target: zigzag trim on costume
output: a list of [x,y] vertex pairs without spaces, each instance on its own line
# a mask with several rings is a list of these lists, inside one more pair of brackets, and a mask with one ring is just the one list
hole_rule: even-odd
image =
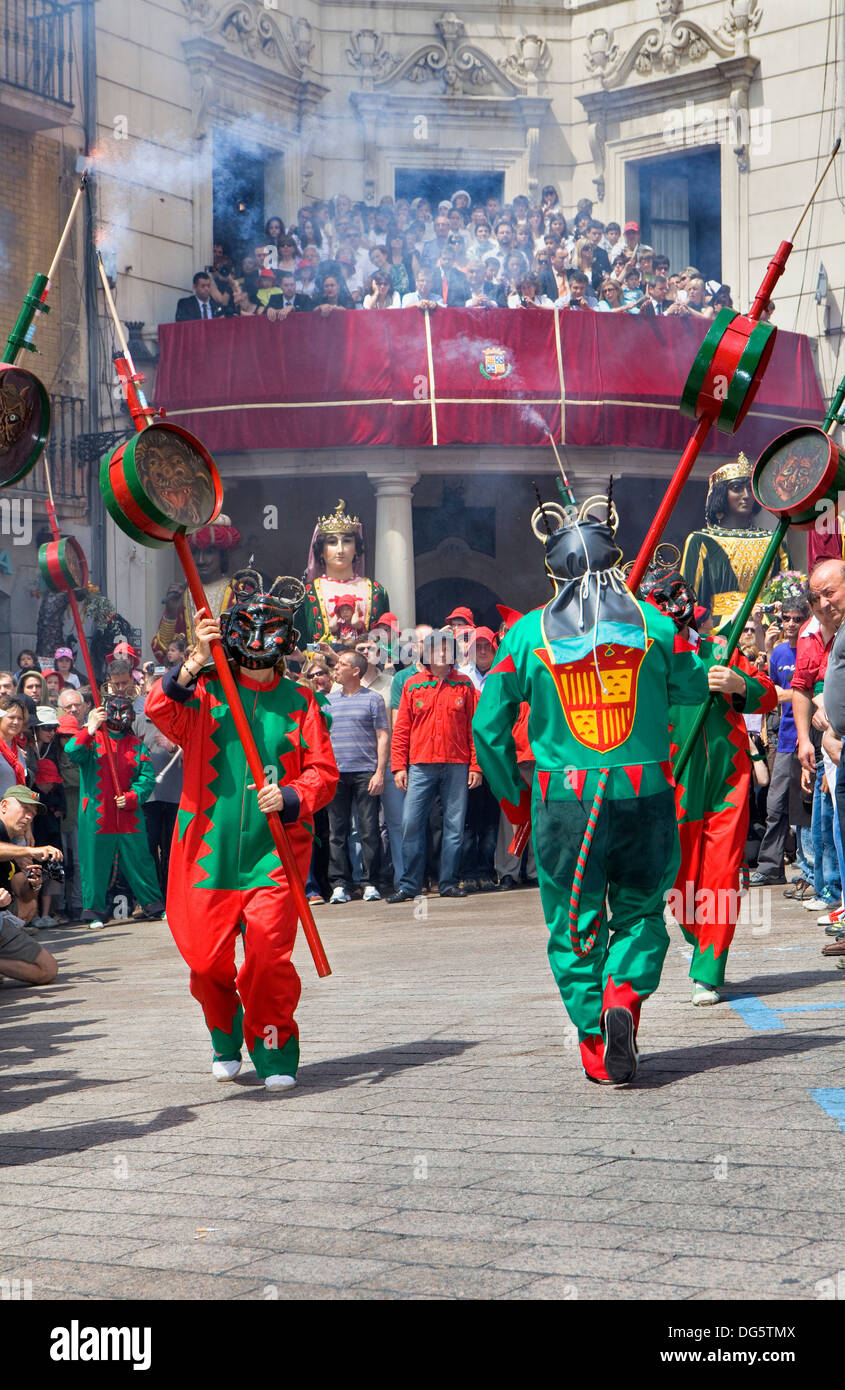
[[609,775],[609,768],[601,768],[599,772],[599,780],[575,868],[569,906],[569,926],[571,945],[576,955],[582,958],[587,956],[595,945],[600,929],[604,911],[603,906],[597,917],[595,925],[585,945],[581,945],[577,924],[577,916],[583,878]]

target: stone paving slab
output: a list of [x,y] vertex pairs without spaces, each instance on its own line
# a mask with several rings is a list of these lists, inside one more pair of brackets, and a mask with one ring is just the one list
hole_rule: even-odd
[[845,1013],[845,976],[818,955],[825,938],[809,914],[788,906],[775,889],[770,933],[740,926],[729,968],[730,994],[758,996],[771,1010],[824,1005],[812,1012],[779,1015],[785,1028],[757,1033],[728,1005],[694,1011],[689,1004],[688,953],[674,935],[659,992],[643,1009],[641,1070],[635,1086],[620,1090],[589,1086],[548,969],[538,895],[530,891],[429,905],[428,921],[380,904],[323,909],[319,921],[334,974],[320,982],[300,941],[294,958],[303,977],[301,1086],[285,1097],[267,1096],[248,1064],[237,1083],[223,1087],[210,1079],[208,1038],[165,924],[125,924],[97,933],[43,933],[62,970],[47,990],[0,987],[0,1126],[0,1277],[32,1279],[33,1299],[472,1299],[605,1300],[817,1299],[817,1284],[845,1268],[837,1184],[845,1135],[807,1092],[840,1083],[845,1072]]

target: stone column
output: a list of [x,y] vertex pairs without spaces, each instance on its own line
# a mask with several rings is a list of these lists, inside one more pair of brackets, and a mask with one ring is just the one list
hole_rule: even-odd
[[415,623],[415,590],[412,503],[412,490],[419,477],[417,472],[372,473],[367,472],[376,494],[376,539],[374,564],[368,566],[371,576],[376,579],[387,589],[392,610],[396,615],[401,629]]

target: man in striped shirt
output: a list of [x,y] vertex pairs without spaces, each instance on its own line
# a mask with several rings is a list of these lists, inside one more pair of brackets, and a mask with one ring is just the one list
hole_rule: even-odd
[[383,790],[390,738],[386,706],[382,696],[361,686],[361,679],[368,667],[367,657],[355,651],[342,651],[337,660],[334,675],[340,690],[329,695],[332,720],[330,733],[333,751],[340,775],[334,798],[328,807],[330,830],[329,879],[332,887],[331,904],[349,903],[352,874],[348,851],[348,844],[353,806],[355,810],[362,852],[362,881],[365,901],[379,901],[381,896],[376,886],[380,849],[379,824],[379,796]]

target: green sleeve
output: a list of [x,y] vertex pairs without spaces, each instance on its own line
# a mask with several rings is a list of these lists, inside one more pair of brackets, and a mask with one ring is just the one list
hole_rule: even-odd
[[517,720],[524,697],[513,657],[510,650],[510,641],[507,637],[498,649],[494,666],[485,681],[473,719],[473,733],[477,762],[496,799],[517,805],[525,786],[518,767],[516,748],[512,731]]
[[83,767],[90,763],[92,759],[93,741],[87,742],[82,745],[77,744],[75,735],[65,746],[65,753],[68,759],[73,763]]
[[136,794],[139,806],[143,805],[151,796],[155,788],[155,772],[153,763],[143,744],[139,741],[137,752],[138,760],[137,771],[131,783],[131,790]]
[[670,705],[701,705],[709,698],[709,688],[706,664],[692,647],[676,634],[669,639],[667,680],[668,700]]

